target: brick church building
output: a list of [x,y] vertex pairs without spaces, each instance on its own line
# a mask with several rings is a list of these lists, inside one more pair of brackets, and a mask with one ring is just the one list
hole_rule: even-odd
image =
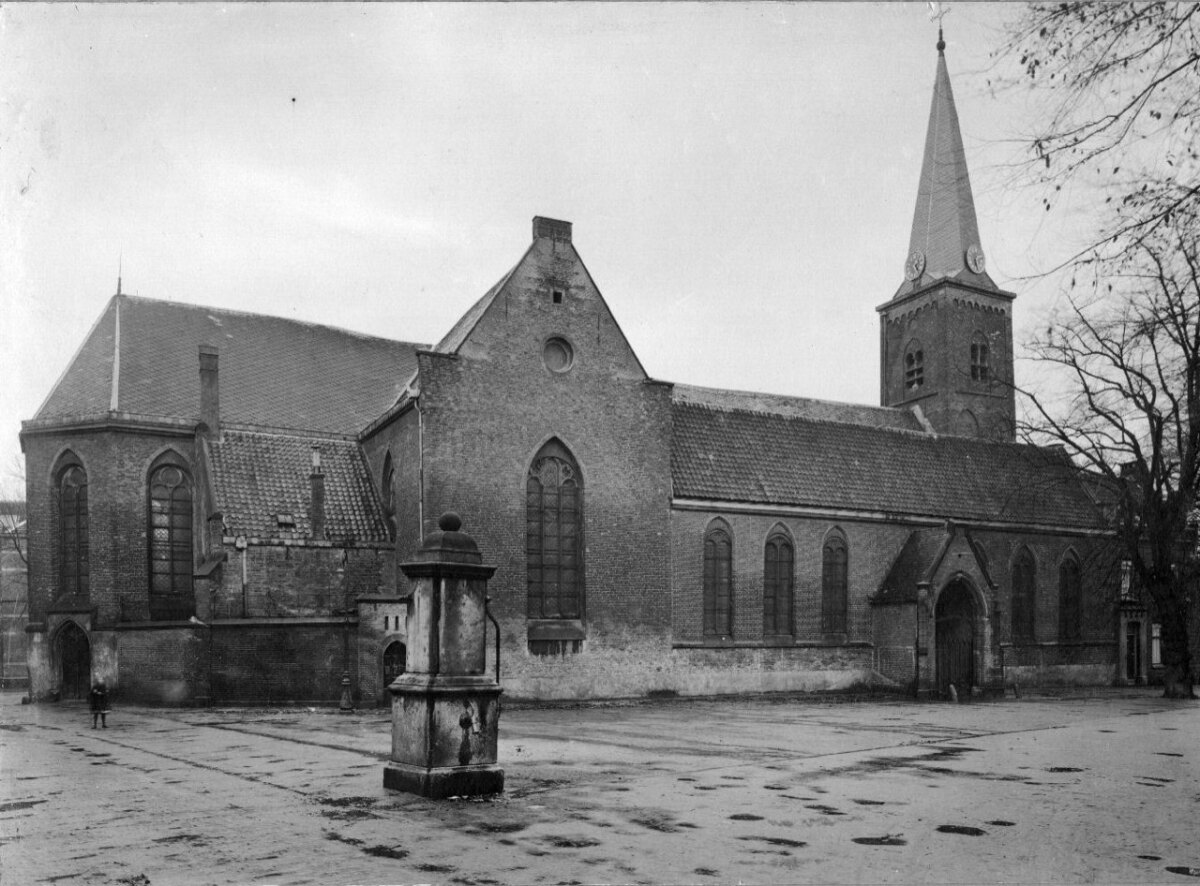
[[62,377],[21,435],[27,463],[31,691],[36,698],[80,696],[99,677],[120,697],[181,704],[337,701],[346,676],[360,705],[386,701],[386,684],[404,668],[407,583],[400,571],[444,511],[457,511],[495,572],[488,593],[498,628],[501,683],[510,697],[577,698],[830,689],[865,684],[960,695],[1017,681],[1108,682],[1124,677],[1126,656],[1146,641],[1138,610],[1118,605],[1119,573],[1092,489],[1061,452],[1017,444],[1014,437],[1012,294],[999,288],[986,271],[946,62],[941,45],[910,246],[899,289],[880,306],[880,407],[688,386],[649,378],[580,257],[568,222],[536,217],[526,254],[434,345],[387,340],[290,320],[117,294],[107,305]]

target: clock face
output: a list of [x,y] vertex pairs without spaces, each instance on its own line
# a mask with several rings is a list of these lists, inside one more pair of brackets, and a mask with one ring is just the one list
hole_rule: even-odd
[[923,252],[916,250],[911,253],[905,265],[905,278],[910,281],[914,281],[920,277],[925,265],[925,258]]
[[971,244],[966,251],[966,262],[970,270],[977,274],[982,274],[986,266],[984,254],[980,247],[976,244]]

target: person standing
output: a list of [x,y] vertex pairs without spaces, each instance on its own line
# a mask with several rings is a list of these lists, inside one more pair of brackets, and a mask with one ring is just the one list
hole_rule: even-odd
[[97,728],[97,720],[99,720],[103,728],[107,728],[106,717],[108,712],[107,695],[107,690],[103,681],[97,681],[92,687],[90,693],[90,708],[93,719],[93,729]]

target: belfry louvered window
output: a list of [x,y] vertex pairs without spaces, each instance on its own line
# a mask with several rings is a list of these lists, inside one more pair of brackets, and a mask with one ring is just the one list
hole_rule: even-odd
[[397,534],[397,522],[395,492],[395,470],[390,450],[385,456],[381,484],[381,502],[389,537],[394,541]]
[[732,637],[733,598],[732,591],[732,535],[727,525],[721,520],[710,525],[705,534],[703,556],[703,632],[706,637]]
[[1071,554],[1060,565],[1059,592],[1059,637],[1063,640],[1079,640],[1082,635],[1082,591],[1081,570],[1078,562]]
[[970,345],[971,377],[972,381],[983,382],[988,382],[991,377],[989,345],[982,333],[976,332]]
[[1036,567],[1032,554],[1026,549],[1022,549],[1014,560],[1012,570],[1012,612],[1011,621],[1012,639],[1014,643],[1030,643],[1035,640],[1036,628]]
[[848,548],[845,538],[835,530],[825,541],[822,553],[822,631],[828,633],[841,633],[847,631],[848,575]]
[[526,487],[527,542],[527,616],[532,619],[579,619],[583,617],[584,577],[582,531],[583,502],[582,478],[577,464],[566,447],[555,439],[543,447],[534,459],[528,473]]
[[152,619],[176,619],[189,617],[194,611],[192,588],[193,558],[192,519],[192,489],[189,474],[178,464],[166,463],[152,469],[149,480],[148,527],[149,544],[150,614]]
[[904,378],[905,388],[910,391],[919,390],[923,385],[925,380],[924,373],[924,353],[920,341],[913,340],[906,349],[904,359]]
[[60,469],[57,488],[59,593],[63,595],[88,596],[90,575],[88,533],[88,486],[87,475],[82,465],[72,458]]
[[768,538],[764,548],[764,589],[763,598],[764,636],[793,634],[794,554],[794,549],[790,539],[783,530],[775,530]]

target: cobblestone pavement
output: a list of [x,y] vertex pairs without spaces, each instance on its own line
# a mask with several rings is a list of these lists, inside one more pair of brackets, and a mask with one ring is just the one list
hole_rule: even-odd
[[390,745],[390,723],[384,711],[115,709],[107,729],[94,730],[82,705],[20,705],[18,694],[0,694],[0,876],[5,886],[44,883],[128,884],[671,883],[1187,882],[1200,874],[1195,818],[1200,789],[1196,750],[1200,704],[1166,702],[1149,690],[957,705],[873,701],[845,703],[780,698],[506,710],[502,716],[500,754],[508,790],[489,801],[429,801],[383,790],[382,770]]

